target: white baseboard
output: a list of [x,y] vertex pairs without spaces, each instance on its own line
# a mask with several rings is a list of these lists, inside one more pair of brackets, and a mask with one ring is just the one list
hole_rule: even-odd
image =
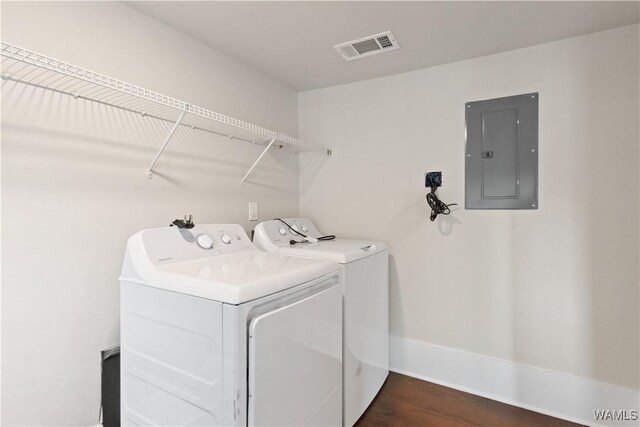
[[597,426],[637,426],[640,421],[596,421],[593,410],[626,410],[627,417],[631,418],[631,412],[640,410],[640,391],[548,370],[524,365],[464,351],[403,338],[395,336],[390,336],[390,369],[395,372],[538,412],[578,423]]

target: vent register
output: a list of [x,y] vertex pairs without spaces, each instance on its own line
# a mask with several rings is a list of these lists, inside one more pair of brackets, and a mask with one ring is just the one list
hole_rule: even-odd
[[350,61],[356,59],[389,51],[397,49],[400,47],[395,37],[391,31],[386,32],[352,41],[334,46],[334,48],[346,61]]

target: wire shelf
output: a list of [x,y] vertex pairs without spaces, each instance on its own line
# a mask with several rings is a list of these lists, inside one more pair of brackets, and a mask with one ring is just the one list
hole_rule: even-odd
[[[293,137],[225,115],[98,73],[4,42],[0,42],[1,68],[2,79],[25,84],[90,101],[121,109],[144,116],[175,123],[175,127],[185,126],[227,137],[231,139],[264,146],[269,148],[274,147],[293,153],[312,151],[326,151],[321,147],[313,146]],[[148,169],[149,173],[171,137],[171,132],[154,161]]]

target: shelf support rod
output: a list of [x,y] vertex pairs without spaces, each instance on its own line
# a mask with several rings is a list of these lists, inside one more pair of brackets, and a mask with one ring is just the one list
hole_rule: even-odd
[[155,157],[147,169],[148,178],[151,179],[153,175],[153,168],[163,153],[174,134],[180,125],[188,110],[183,110],[177,120],[174,124],[162,145],[157,153]]
[[243,177],[242,180],[243,184],[245,182],[247,178],[255,168],[261,160],[266,153],[271,147],[277,139],[277,135],[271,139],[271,140],[267,146]]

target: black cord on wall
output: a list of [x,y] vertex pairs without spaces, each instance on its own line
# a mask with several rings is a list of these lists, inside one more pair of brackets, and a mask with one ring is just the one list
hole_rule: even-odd
[[425,176],[425,186],[430,188],[430,192],[426,195],[427,202],[431,209],[430,220],[434,221],[438,215],[446,215],[450,214],[450,206],[458,205],[456,203],[446,204],[439,199],[435,193],[438,187],[442,185],[442,172],[428,172]]
[[435,193],[435,188],[432,188],[430,192],[426,194],[426,199],[431,209],[430,220],[434,221],[438,215],[450,215],[450,206],[458,205],[456,203],[446,204],[439,199]]

